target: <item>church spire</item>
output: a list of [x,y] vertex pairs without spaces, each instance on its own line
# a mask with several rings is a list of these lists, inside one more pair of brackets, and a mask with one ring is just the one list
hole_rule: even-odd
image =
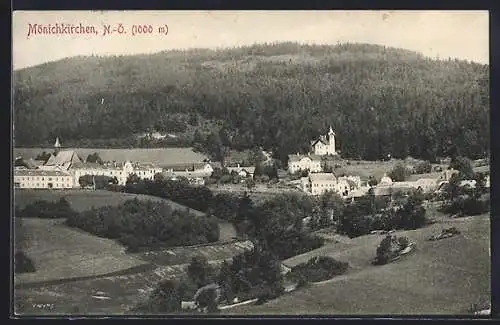
[[60,142],[58,137],[56,137],[56,142],[55,140],[54,148],[59,149],[61,146]]
[[330,124],[330,126],[328,134],[331,135],[331,134],[335,135],[335,133],[332,128]]

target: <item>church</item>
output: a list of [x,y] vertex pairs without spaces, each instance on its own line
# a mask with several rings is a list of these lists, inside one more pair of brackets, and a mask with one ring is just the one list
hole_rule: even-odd
[[330,125],[330,128],[327,134],[321,136],[317,139],[311,142],[311,149],[312,153],[319,156],[332,155],[337,155],[335,140],[335,133]]

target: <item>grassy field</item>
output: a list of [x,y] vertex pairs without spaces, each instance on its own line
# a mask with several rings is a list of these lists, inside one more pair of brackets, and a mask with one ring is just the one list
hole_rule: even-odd
[[[170,165],[199,162],[203,161],[206,157],[199,153],[195,152],[190,148],[146,148],[126,149],[72,148],[65,148],[65,150],[75,150],[81,159],[86,159],[88,155],[97,152],[104,161],[125,161],[129,160],[133,162],[154,163],[164,165]],[[34,158],[43,151],[52,153],[54,148],[14,148],[14,157],[20,156],[25,159]]]
[[77,229],[70,228],[62,224],[62,220],[32,219],[23,219],[23,225],[27,234],[27,245],[25,245],[25,253],[35,262],[36,272],[16,275],[16,283],[24,284],[62,279],[101,275],[135,267],[147,263],[136,257],[125,254],[124,247],[112,240],[97,237]]
[[[353,314],[465,314],[473,303],[486,307],[490,300],[490,258],[489,254],[490,234],[489,216],[483,216],[444,220],[420,230],[395,232],[399,236],[406,236],[416,244],[416,250],[400,260],[386,266],[372,266],[370,262],[375,255],[376,247],[383,237],[379,235],[369,235],[353,239],[347,244],[329,244],[315,251],[295,257],[286,261],[291,266],[307,260],[314,255],[327,255],[349,263],[351,267],[345,275],[291,293],[260,306],[246,306],[223,311],[228,314],[292,314],[296,315],[315,314],[340,315]],[[426,241],[427,238],[450,226],[458,228],[463,233],[455,237],[437,241]]]

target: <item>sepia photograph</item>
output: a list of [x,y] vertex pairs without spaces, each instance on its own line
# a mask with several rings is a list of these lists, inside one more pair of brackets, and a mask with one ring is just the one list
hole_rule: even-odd
[[12,17],[12,259],[12,316],[159,316],[164,317],[325,316],[338,317],[457,316],[475,318],[491,316],[489,11],[431,11],[328,10],[322,11],[14,11]]

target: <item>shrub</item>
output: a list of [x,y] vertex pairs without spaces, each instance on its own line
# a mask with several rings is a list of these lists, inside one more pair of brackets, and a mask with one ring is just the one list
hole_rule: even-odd
[[315,256],[305,263],[301,263],[293,268],[288,275],[289,278],[295,280],[297,284],[302,286],[310,282],[316,282],[323,281],[342,274],[346,272],[349,266],[347,262],[338,261],[330,257],[322,256]]
[[394,237],[387,235],[380,243],[376,250],[376,256],[372,263],[372,264],[377,265],[381,265],[389,263],[392,259],[397,257],[402,250],[409,246],[409,242],[407,237],[400,237],[398,239],[395,235]]

